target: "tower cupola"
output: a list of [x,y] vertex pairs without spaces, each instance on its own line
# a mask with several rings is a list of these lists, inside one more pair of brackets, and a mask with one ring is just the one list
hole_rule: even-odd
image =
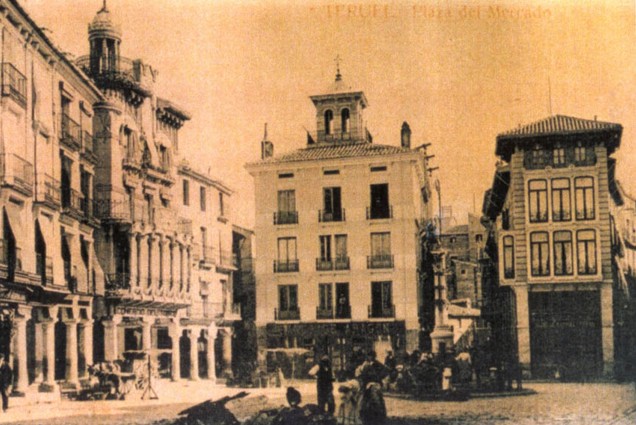
[[88,29],[90,48],[90,70],[93,75],[119,71],[119,64],[121,37],[122,33],[120,27],[114,23],[111,15],[107,7],[107,1],[103,0],[103,6],[97,13],[93,21],[89,24]]

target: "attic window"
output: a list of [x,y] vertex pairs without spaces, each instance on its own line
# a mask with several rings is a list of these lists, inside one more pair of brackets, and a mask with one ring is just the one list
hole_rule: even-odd
[[336,170],[324,170],[323,173],[325,175],[339,175],[340,173],[338,169],[334,169]]
[[324,114],[324,126],[325,124],[324,130],[326,135],[330,135],[332,134],[333,120],[333,111],[329,110],[326,110]]
[[387,167],[385,166],[372,166],[371,168],[370,166],[370,171],[373,172],[382,172],[387,170]]
[[281,179],[288,178],[292,178],[294,177],[294,173],[281,173],[277,176]]

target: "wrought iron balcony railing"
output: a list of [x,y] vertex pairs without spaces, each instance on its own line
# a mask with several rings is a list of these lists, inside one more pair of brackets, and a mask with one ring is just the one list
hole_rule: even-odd
[[299,260],[297,259],[293,260],[289,259],[288,260],[276,261],[275,259],[273,267],[275,273],[298,272],[299,270]]
[[26,107],[26,78],[12,63],[2,63],[2,96],[7,96],[13,99],[23,107]]
[[82,131],[82,138],[83,154],[87,156],[89,159],[96,160],[95,152],[94,147],[94,139],[92,135],[87,131]]
[[274,213],[273,218],[274,224],[278,225],[287,224],[298,224],[298,211],[279,211]]
[[319,222],[342,222],[346,221],[346,213],[344,208],[339,209],[341,210],[331,211],[319,210],[318,218]]
[[335,318],[338,319],[350,319],[351,317],[351,306],[348,304],[344,304],[340,305],[340,304],[336,306],[335,313]]
[[74,189],[66,188],[62,187],[61,193],[62,207],[62,212],[72,215],[79,216],[83,216],[83,201],[84,197],[82,193]]
[[341,257],[336,257],[334,265],[335,265],[335,270],[349,270],[350,268],[350,260],[348,256],[339,256]]
[[44,256],[40,253],[36,253],[36,274],[40,276],[42,285],[53,284],[53,264],[52,257],[48,256]]
[[329,319],[333,319],[334,317],[334,313],[333,309],[329,308],[322,308],[319,306],[317,307],[316,308],[316,319],[321,320]]
[[384,255],[375,255],[367,256],[367,269],[389,269],[394,267],[394,259],[393,255],[388,255],[382,254]]
[[81,147],[81,129],[80,125],[67,114],[63,113],[61,121],[61,130],[60,139],[63,145],[64,145],[70,149],[79,151]]
[[300,320],[300,310],[298,306],[294,309],[283,310],[275,309],[275,320]]
[[47,174],[40,174],[37,176],[36,187],[36,201],[44,203],[53,207],[59,207],[61,204],[60,182]]
[[105,287],[106,291],[112,292],[119,291],[126,291],[130,289],[130,274],[121,272],[119,273],[112,273],[106,275],[106,283]]
[[389,305],[391,306],[383,305],[379,306],[377,305],[370,305],[368,308],[368,318],[395,318],[395,305]]
[[391,205],[384,205],[386,206],[372,207],[367,207],[366,212],[366,216],[367,220],[384,219],[389,219],[393,218],[393,209]]
[[334,262],[330,259],[320,258],[316,258],[316,270],[319,271],[328,271],[333,270],[334,266]]
[[0,171],[2,174],[2,181],[5,185],[9,185],[26,194],[31,197],[33,193],[33,185],[34,169],[32,163],[31,163],[20,157],[18,155],[5,153],[5,154],[0,155]]

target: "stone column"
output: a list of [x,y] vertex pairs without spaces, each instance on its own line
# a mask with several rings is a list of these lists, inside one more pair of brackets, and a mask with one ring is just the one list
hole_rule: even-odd
[[150,355],[152,348],[151,332],[152,330],[152,323],[149,318],[144,318],[142,325],[142,349]]
[[87,376],[88,372],[88,366],[93,365],[93,320],[91,319],[81,321],[81,323],[83,340],[81,346],[82,351],[84,358],[84,368],[81,372],[81,376],[83,377]]
[[44,340],[43,325],[41,319],[35,323],[34,341],[35,347],[35,351],[34,355],[35,359],[35,378],[34,382],[40,384],[43,380],[43,364],[44,344]]
[[531,369],[531,358],[530,333],[528,299],[528,290],[527,286],[514,287],[514,294],[516,298],[516,305],[518,357],[519,362],[523,372],[526,377],[529,376]]
[[117,360],[119,356],[118,335],[118,325],[121,321],[121,316],[114,316],[109,319],[103,320],[104,332],[104,357],[105,361],[113,361]]
[[149,272],[148,267],[148,240],[146,236],[141,236],[138,241],[140,249],[139,268],[139,275],[140,287],[144,289],[147,288]]
[[65,376],[66,382],[73,385],[79,385],[78,368],[78,348],[77,327],[78,323],[77,319],[69,319],[64,321],[66,328],[66,372]]
[[180,370],[180,347],[181,327],[177,318],[170,326],[170,332],[172,340],[172,348],[171,371],[171,377],[172,381],[179,381],[181,377]]
[[225,377],[231,377],[233,373],[232,372],[232,336],[233,332],[231,328],[225,328],[223,333],[222,348],[222,352],[223,370],[222,375]]
[[216,381],[216,372],[215,349],[215,345],[217,330],[215,326],[211,326],[213,327],[208,328],[207,349],[207,377],[209,380]]
[[179,264],[180,259],[179,254],[179,244],[173,241],[172,248],[172,288],[170,288],[178,291],[180,283],[180,271]]
[[190,380],[198,381],[199,379],[198,349],[198,344],[197,342],[199,335],[197,327],[190,330]]
[[52,316],[42,322],[43,343],[43,381],[40,387],[40,391],[47,392],[54,392],[57,386],[55,380],[55,331],[56,317]]
[[180,275],[180,283],[179,290],[180,294],[184,290],[186,283],[185,262],[185,251],[184,247],[180,245],[179,250]]
[[132,234],[130,237],[130,262],[129,260],[130,268],[130,286],[135,287],[138,283],[139,275],[138,277],[137,270],[138,267],[137,262],[137,249],[138,243],[136,235]]
[[164,238],[161,244],[162,254],[163,252],[162,263],[162,279],[164,287],[169,287],[170,278],[171,274],[170,251],[170,241],[166,238]]
[[13,324],[15,327],[15,333],[13,343],[13,362],[14,380],[13,395],[23,396],[28,386],[27,350],[27,321],[31,312],[26,310],[24,311],[18,311],[19,315],[14,316],[13,320]]

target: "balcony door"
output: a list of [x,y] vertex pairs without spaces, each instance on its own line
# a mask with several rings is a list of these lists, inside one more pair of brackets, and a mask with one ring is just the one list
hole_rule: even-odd
[[46,243],[42,234],[39,222],[40,221],[36,220],[35,227],[35,241],[36,263],[36,273],[40,276],[42,285],[46,285]]
[[350,309],[349,286],[349,283],[336,283],[336,318],[351,318]]
[[371,295],[372,298],[371,303],[371,311],[372,317],[389,317],[392,309],[393,302],[392,301],[392,282],[388,281],[382,281],[380,282],[372,282]]
[[341,191],[341,187],[329,187],[323,189],[323,221],[342,221]]
[[62,208],[69,208],[71,203],[71,176],[72,162],[69,158],[62,154],[61,157],[61,192]]
[[372,184],[370,187],[370,197],[371,201],[370,206],[370,218],[373,219],[386,218],[390,218],[389,193],[389,188],[388,184]]

